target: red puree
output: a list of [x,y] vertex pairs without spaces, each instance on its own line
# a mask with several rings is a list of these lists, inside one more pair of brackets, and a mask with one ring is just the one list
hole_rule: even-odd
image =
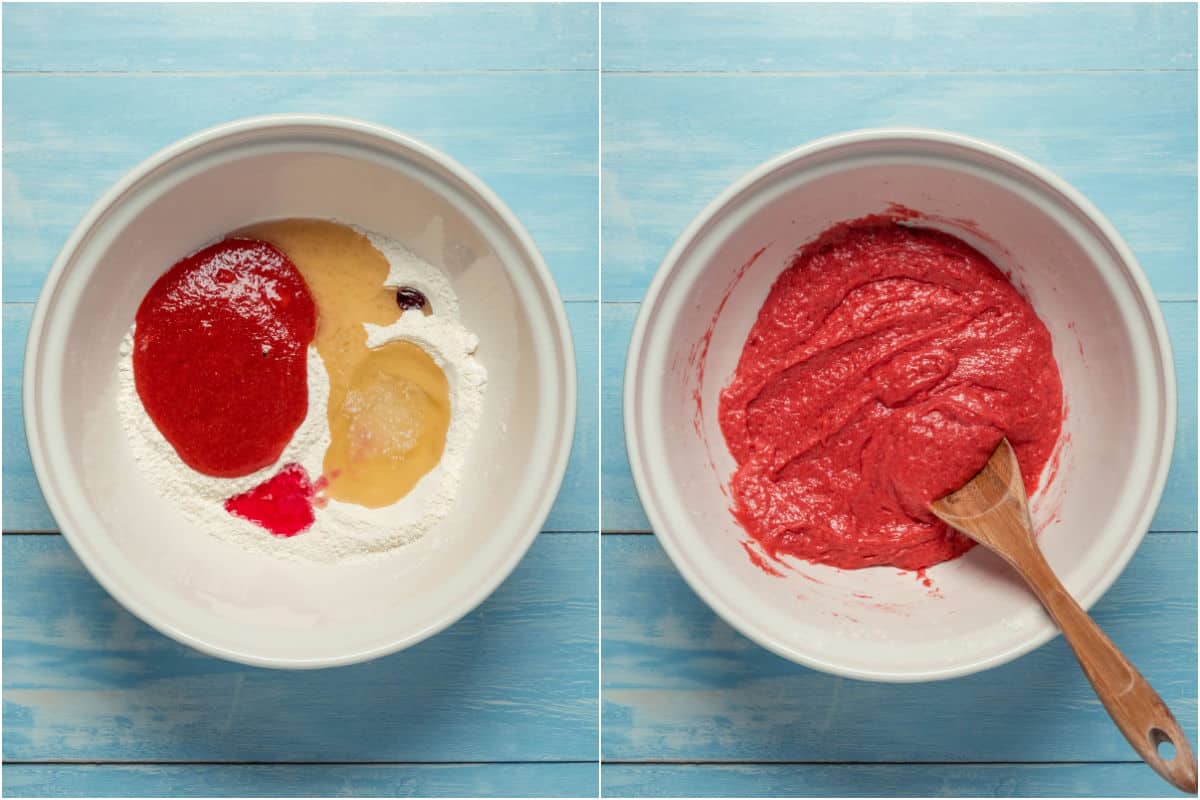
[[307,413],[306,350],[316,331],[316,309],[305,281],[290,260],[275,247],[260,241],[230,239],[206,248],[178,262],[153,285],[137,311],[133,363],[137,391],[148,414],[185,463],[203,474],[220,477],[244,476],[275,463]]
[[260,525],[277,536],[289,537],[299,533],[311,526],[315,519],[313,508],[314,495],[324,486],[324,478],[319,479],[316,486],[311,482],[305,469],[299,464],[292,463],[284,466],[279,473],[267,481],[226,501],[224,507],[227,512]]
[[882,218],[870,218],[834,227],[802,250],[774,284],[749,334],[733,378],[721,395],[718,419],[737,466],[731,481],[735,517],[767,552],[845,568],[887,565],[916,570],[960,556],[974,544],[930,515],[928,503],[958,488],[976,474],[1004,435],[1014,445],[1028,491],[1032,492],[1057,440],[1062,422],[1062,387],[1048,332],[1027,301],[986,257],[951,235],[900,226]]

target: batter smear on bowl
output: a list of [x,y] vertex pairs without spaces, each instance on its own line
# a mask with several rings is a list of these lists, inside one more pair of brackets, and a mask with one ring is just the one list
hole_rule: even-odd
[[881,565],[917,570],[958,557],[974,543],[931,516],[927,504],[963,485],[980,470],[1003,436],[1014,445],[1028,492],[1032,493],[1059,437],[1063,414],[1062,387],[1049,333],[1033,309],[995,265],[963,241],[941,232],[904,226],[882,216],[837,225],[800,251],[774,284],[748,336],[733,377],[720,396],[719,424],[737,466],[730,483],[734,513],[741,526],[769,553],[849,569]]

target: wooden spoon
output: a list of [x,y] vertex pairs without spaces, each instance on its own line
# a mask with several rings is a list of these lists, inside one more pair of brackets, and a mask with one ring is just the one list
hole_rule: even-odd
[[[1033,535],[1026,494],[1014,451],[1006,439],[1001,442],[981,472],[959,490],[931,504],[931,510],[939,518],[1002,557],[1019,572],[1063,632],[1083,670],[1109,714],[1139,755],[1162,777],[1183,792],[1197,794],[1197,761],[1185,734],[1159,695],[1067,592],[1043,556]],[[1174,756],[1169,761],[1159,755],[1158,748],[1164,741],[1174,746]]]

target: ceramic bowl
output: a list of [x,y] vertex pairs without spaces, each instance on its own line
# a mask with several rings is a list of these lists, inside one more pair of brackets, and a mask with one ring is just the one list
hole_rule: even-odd
[[720,195],[683,232],[658,270],[637,318],[627,359],[624,412],[628,452],[639,495],[660,542],[693,589],[736,629],[767,648],[799,663],[844,676],[885,681],[920,681],[963,675],[1002,664],[1048,641],[1057,631],[1029,592],[999,559],[981,548],[928,570],[925,577],[891,568],[845,571],[795,560],[774,577],[753,564],[741,544],[748,538],[730,514],[725,485],[735,466],[717,424],[717,396],[731,376],[745,338],[770,287],[798,248],[834,224],[903,206],[927,216],[920,224],[953,233],[991,257],[1027,296],[1052,335],[1068,408],[1059,445],[1032,505],[1042,548],[1068,589],[1086,607],[1093,605],[1123,570],[1147,530],[1161,496],[1171,459],[1175,425],[1175,381],[1166,329],[1146,277],[1112,225],[1076,190],[1035,163],[991,144],[944,132],[874,129],[821,139],[755,168]]
[[[190,136],[144,161],[100,199],[74,231],[50,272],[32,319],[24,378],[24,409],[32,461],[50,509],[77,555],[101,584],[129,610],[164,633],[209,654],[255,665],[298,668],[349,664],[397,651],[442,630],[484,600],[514,568],[542,526],[563,478],[574,428],[576,383],[572,343],[561,298],[533,242],[511,212],[482,182],[442,153],[395,131],[354,120],[304,115],[280,115],[237,121]],[[489,375],[482,421],[469,450],[458,501],[449,515],[422,539],[382,557],[338,564],[305,563],[246,552],[198,530],[158,492],[135,463],[116,409],[118,351],[146,289],[176,260],[242,225],[284,217],[334,218],[394,237],[448,273],[460,300],[462,320],[482,341],[478,355]]]

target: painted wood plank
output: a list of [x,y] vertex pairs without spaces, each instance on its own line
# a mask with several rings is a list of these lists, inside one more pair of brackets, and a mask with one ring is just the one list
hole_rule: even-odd
[[1114,797],[1163,796],[1173,791],[1142,763],[1099,764],[941,764],[863,765],[859,764],[729,765],[604,765],[602,772],[602,790],[605,797],[797,797]]
[[311,4],[121,4],[31,4],[7,9],[4,18],[4,70],[9,71],[333,71],[594,69],[597,58],[597,6],[593,4],[502,4],[478,7],[448,4],[388,3],[343,5]]
[[595,533],[540,536],[512,576],[480,607],[446,631],[406,651],[361,665],[316,671],[279,671],[246,667],[199,654],[152,630],[115,603],[83,568],[61,536],[9,535],[3,540],[3,744],[5,760],[230,761],[305,762],[411,761],[415,762],[594,761],[597,751],[597,550]]
[[90,765],[65,764],[39,765],[6,764],[3,775],[5,797],[290,797],[311,796],[340,797],[596,797],[598,784],[596,764],[551,763],[486,764],[362,765]]
[[1194,72],[946,75],[835,75],[813,76],[735,75],[683,76],[605,75],[603,97],[603,273],[605,301],[640,301],[656,268],[686,224],[726,186],[763,160],[821,136],[862,127],[903,126],[943,128],[991,140],[1036,160],[1072,183],[1109,217],[1137,255],[1160,299],[1196,300],[1196,146],[1197,82]]
[[2,334],[0,338],[2,365],[2,418],[0,422],[2,429],[2,484],[0,488],[2,495],[3,530],[55,530],[57,526],[47,506],[34,474],[25,435],[22,398],[21,394],[24,351],[33,309],[32,304],[16,304],[4,303],[2,313]]
[[[637,304],[603,303],[602,335],[603,339],[601,391],[602,425],[602,525],[605,532],[650,531],[649,522],[639,501],[628,463],[621,410],[624,361],[637,311]],[[1162,500],[1151,524],[1151,531],[1194,531],[1197,527],[1197,305],[1191,302],[1161,303],[1172,345],[1178,390],[1177,430],[1171,468]]]
[[577,380],[577,399],[576,422],[572,448],[562,486],[543,527],[546,531],[569,531],[598,532],[599,528],[599,364],[599,302],[571,302],[565,305],[575,349]]
[[[640,500],[632,475],[625,440],[623,398],[626,358],[639,303],[601,303],[601,336],[602,340],[600,385],[601,397],[601,527],[603,532],[650,531],[651,527]],[[6,465],[10,454],[6,451],[4,455]],[[5,418],[10,414],[6,406]]]
[[602,10],[605,71],[894,71],[1194,69],[1196,65],[1196,9],[1194,5],[1144,4],[963,4],[946,7],[912,3],[854,4],[805,3],[801,4],[607,4]]
[[1151,529],[1185,531],[1197,529],[1198,452],[1197,407],[1198,362],[1197,345],[1197,305],[1193,303],[1166,303],[1161,305],[1172,347],[1178,392],[1177,398],[1176,433],[1172,461],[1162,500],[1151,524]]
[[[625,761],[977,762],[1124,761],[1136,757],[1099,703],[1061,638],[1004,667],[952,681],[898,685],[847,680],[797,666],[753,644],[717,618],[686,585],[652,536],[603,536],[603,759]],[[1121,578],[1093,610],[1096,620],[1153,684],[1195,742],[1197,669],[1197,537],[1191,533],[1148,536]]]
[[[598,304],[594,302],[568,302],[566,307],[576,351],[578,398],[576,425],[572,451],[562,487],[543,527],[545,531],[596,531],[598,527],[598,397],[597,392],[599,349],[597,325]],[[25,437],[21,392],[24,351],[33,305],[6,303],[3,307],[3,527],[6,531],[56,531],[57,525],[46,504],[34,475]]]
[[169,143],[203,128],[242,117],[279,112],[316,112],[356,117],[394,127],[443,150],[479,176],[508,204],[533,236],[566,299],[597,300],[597,74],[573,73],[430,75],[415,73],[385,75],[85,76],[6,75],[4,82],[4,197],[3,246],[5,301],[34,301],[48,271],[68,235],[94,201],[130,168]]

